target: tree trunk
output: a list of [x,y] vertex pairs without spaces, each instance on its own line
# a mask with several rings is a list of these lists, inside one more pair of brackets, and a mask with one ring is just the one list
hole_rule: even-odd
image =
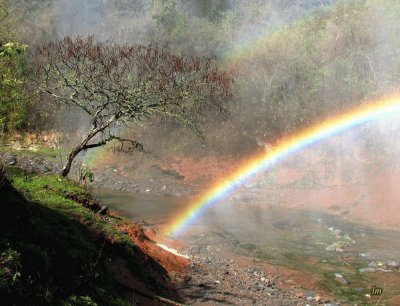
[[83,150],[83,146],[81,145],[77,147],[68,155],[66,163],[63,168],[61,172],[61,176],[66,177],[67,177],[71,169],[73,160],[74,160],[77,155]]
[[107,141],[111,140],[113,138],[109,138],[108,140],[103,141],[93,144],[88,144],[89,141],[98,134],[105,130],[106,128],[116,120],[115,116],[113,116],[107,123],[98,128],[94,128],[89,132],[85,138],[78,146],[74,148],[68,156],[67,159],[66,163],[63,168],[60,174],[64,177],[68,176],[69,173],[71,169],[72,163],[75,158],[81,151],[93,148],[99,147],[105,145]]

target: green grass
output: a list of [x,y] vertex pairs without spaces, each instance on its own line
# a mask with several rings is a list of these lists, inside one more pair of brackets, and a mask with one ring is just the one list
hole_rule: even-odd
[[[49,147],[38,145],[35,150],[31,150],[26,148],[21,148],[18,152],[19,155],[34,156],[41,156],[51,158],[59,158],[61,154],[64,158],[68,152],[64,149],[51,148]],[[0,146],[0,152],[10,152],[10,153],[14,152],[13,150],[8,147],[4,146]]]
[[157,271],[162,277],[167,277],[165,271],[153,261],[149,260],[125,235],[116,229],[115,224],[128,222],[123,218],[102,217],[67,197],[72,194],[87,199],[92,203],[96,200],[83,188],[65,178],[55,175],[36,175],[13,168],[8,170],[7,178],[0,187],[0,305],[131,305],[132,301],[127,297],[132,294],[132,290],[114,280],[104,263],[122,257],[135,278],[146,284],[156,292],[161,292],[163,288],[155,280],[149,271]]

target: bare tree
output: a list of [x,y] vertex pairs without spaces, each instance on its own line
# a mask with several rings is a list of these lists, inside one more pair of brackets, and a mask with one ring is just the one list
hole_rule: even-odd
[[224,102],[230,96],[231,79],[227,74],[218,70],[213,60],[189,56],[177,56],[170,53],[166,47],[131,45],[120,45],[113,43],[95,41],[93,37],[83,38],[74,38],[66,37],[61,41],[48,43],[37,49],[35,56],[36,64],[36,80],[41,95],[46,95],[56,103],[78,107],[89,116],[91,126],[87,133],[69,154],[61,174],[67,177],[74,159],[81,151],[102,146],[113,140],[128,144],[130,148],[143,150],[143,146],[134,140],[121,138],[117,132],[120,125],[136,124],[153,116],[159,116],[173,120],[191,129],[201,138],[200,121],[201,116],[211,109],[220,112],[224,111]]

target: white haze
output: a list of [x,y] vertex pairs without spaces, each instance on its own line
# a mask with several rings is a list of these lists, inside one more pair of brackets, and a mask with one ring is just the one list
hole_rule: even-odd
[[[301,97],[296,95],[289,97],[282,109],[277,110],[271,101],[277,87],[290,81],[297,67],[303,68],[302,53],[267,55],[263,63],[250,58],[244,62],[244,77],[236,85],[235,97],[230,107],[232,116],[226,127],[211,123],[208,131],[229,129],[229,135],[223,139],[212,137],[210,147],[220,146],[225,153],[238,152],[251,152],[257,149],[257,138],[268,144],[276,135],[294,131],[306,119],[319,118],[321,109],[325,109],[324,117],[362,99],[367,94],[360,89],[353,97],[344,85],[349,86],[345,77],[364,78],[366,83],[373,84],[374,91],[370,96],[377,96],[393,90],[398,79],[399,62],[388,62],[386,58],[400,58],[400,45],[397,34],[400,28],[399,22],[392,18],[388,20],[387,11],[381,10],[378,3],[361,16],[359,22],[365,24],[365,39],[371,41],[371,48],[357,50],[353,59],[343,55],[343,63],[338,61],[326,66],[326,73],[320,81],[320,86],[311,98],[319,102],[313,108],[305,109],[303,104],[307,102],[309,88],[300,81],[286,86],[298,86]],[[116,5],[119,1],[77,0],[55,0],[53,8],[59,37],[67,35],[94,35],[98,40],[145,44],[152,42],[169,43],[175,52],[205,56],[214,56],[222,60],[225,55],[288,23],[308,16],[317,10],[328,10],[336,1],[330,0],[322,1],[284,1],[236,0],[226,1],[226,6],[217,17],[208,18],[198,6],[185,1],[126,1]],[[313,159],[317,158],[320,165],[325,163],[325,171],[345,185],[363,181],[362,175],[372,175],[366,168],[370,164],[381,162],[399,165],[400,144],[396,136],[400,131],[399,120],[379,120],[357,131],[327,141],[322,145],[306,151],[308,155],[293,157],[295,167],[313,173]],[[246,223],[250,231],[262,228],[264,222],[271,222],[266,215],[257,213],[247,216],[235,211],[231,205],[228,212],[222,203],[212,211],[217,217]],[[327,54],[336,54],[343,33],[333,19],[326,24],[326,36],[317,46]],[[250,183],[250,188],[240,190],[239,200],[245,197],[250,199],[266,186],[262,180]],[[360,74],[354,76],[346,72],[352,62],[359,66]],[[289,61],[276,66],[273,61],[286,56]],[[216,7],[218,1],[211,1],[210,8]],[[315,188],[323,188],[325,183],[321,181]],[[268,197],[264,195],[265,205],[270,205]],[[271,204],[280,205],[279,197]],[[178,15],[173,19],[168,13]],[[397,182],[387,182],[391,186]],[[341,42],[347,46],[350,42]],[[317,59],[322,62],[327,59]],[[366,195],[371,191],[365,190]]]

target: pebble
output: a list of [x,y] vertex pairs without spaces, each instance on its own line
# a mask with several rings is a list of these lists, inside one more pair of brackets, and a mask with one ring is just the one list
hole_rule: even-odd
[[361,273],[372,273],[376,272],[375,268],[369,267],[367,268],[360,268],[359,271]]
[[349,285],[351,283],[345,278],[344,277],[344,276],[338,273],[334,273],[335,277],[335,280],[345,285]]
[[382,272],[388,273],[389,272],[394,272],[392,270],[388,269],[381,268],[377,268],[376,270]]
[[389,260],[387,263],[388,265],[395,268],[399,266],[399,263],[398,262]]
[[299,298],[304,298],[304,293],[303,292],[299,292],[295,295]]
[[107,213],[108,207],[106,206],[102,206],[98,212],[100,215],[105,215]]
[[327,251],[331,252],[336,250],[336,246],[333,244],[328,246],[324,249]]
[[13,166],[17,164],[17,160],[13,160],[9,162],[8,161],[8,165]]

